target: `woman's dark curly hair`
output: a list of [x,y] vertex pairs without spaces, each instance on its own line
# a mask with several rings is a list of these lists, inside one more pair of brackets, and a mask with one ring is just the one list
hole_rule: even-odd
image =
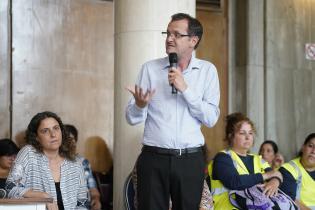
[[74,160],[75,158],[76,153],[75,148],[75,142],[71,141],[68,135],[65,131],[64,125],[63,124],[59,116],[58,117],[55,113],[48,111],[44,111],[46,112],[37,113],[31,120],[27,128],[26,133],[26,140],[27,144],[32,145],[38,152],[43,153],[43,149],[42,146],[37,139],[37,135],[38,129],[42,120],[49,118],[54,118],[58,123],[60,127],[62,134],[62,143],[59,149],[59,154],[63,157],[70,160]]
[[256,130],[254,124],[248,117],[241,113],[235,112],[237,113],[233,113],[226,116],[226,121],[225,134],[225,138],[224,140],[229,144],[227,145],[232,146],[234,135],[235,137],[235,133],[239,131],[243,123],[245,122],[251,125],[252,129],[256,134]]

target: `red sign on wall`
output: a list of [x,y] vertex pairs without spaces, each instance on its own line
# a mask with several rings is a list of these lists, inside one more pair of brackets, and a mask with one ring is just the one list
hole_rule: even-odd
[[311,60],[315,60],[315,44],[313,43],[307,43],[305,46],[305,51],[306,59]]

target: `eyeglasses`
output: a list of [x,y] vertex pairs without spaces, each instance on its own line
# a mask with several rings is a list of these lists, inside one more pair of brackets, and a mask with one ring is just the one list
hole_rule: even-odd
[[166,31],[168,32],[162,32],[162,35],[166,36],[167,38],[172,37],[176,39],[180,39],[180,38],[188,36],[188,37],[191,35],[187,34],[182,34],[177,32],[173,33]]

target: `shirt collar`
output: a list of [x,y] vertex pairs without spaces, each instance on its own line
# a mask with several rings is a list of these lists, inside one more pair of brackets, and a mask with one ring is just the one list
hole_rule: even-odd
[[[184,70],[184,72],[186,71],[193,70],[197,70],[201,68],[200,63],[200,61],[199,63],[197,57],[196,59],[194,55],[193,54],[190,62],[186,70]],[[168,56],[164,58],[163,65],[163,67],[164,65],[163,70],[168,70],[170,67],[169,59]]]

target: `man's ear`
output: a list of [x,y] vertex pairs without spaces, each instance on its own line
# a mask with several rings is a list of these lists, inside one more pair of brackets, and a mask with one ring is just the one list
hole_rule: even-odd
[[191,43],[193,48],[195,47],[199,40],[199,37],[197,36],[193,36],[189,39],[191,39]]

